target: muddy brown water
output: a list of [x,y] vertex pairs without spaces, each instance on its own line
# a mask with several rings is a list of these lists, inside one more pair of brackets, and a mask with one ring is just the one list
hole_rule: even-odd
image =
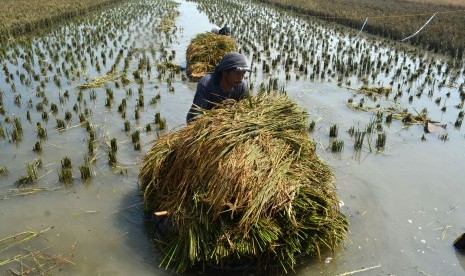
[[[137,186],[137,176],[141,159],[156,137],[165,133],[153,123],[156,111],[166,120],[169,130],[182,128],[197,85],[185,80],[178,73],[169,82],[167,74],[160,76],[156,65],[165,61],[175,51],[172,61],[185,68],[185,50],[192,37],[217,25],[229,24],[251,63],[253,53],[261,52],[260,60],[254,59],[254,71],[246,80],[257,88],[275,78],[289,96],[307,109],[316,126],[311,134],[319,156],[333,168],[342,211],[350,220],[349,237],[334,254],[325,253],[320,261],[311,257],[295,269],[297,275],[336,275],[348,272],[361,275],[465,275],[465,256],[452,247],[453,240],[465,230],[464,202],[465,154],[463,129],[453,127],[460,110],[460,86],[464,83],[463,66],[458,65],[447,71],[452,62],[448,58],[405,47],[396,43],[363,35],[357,40],[353,39],[357,32],[313,19],[307,19],[248,2],[235,3],[228,1],[222,6],[215,2],[207,5],[212,12],[205,13],[205,3],[179,1],[174,26],[165,34],[157,28],[173,8],[167,8],[164,1],[139,1],[93,15],[88,18],[59,28],[46,35],[33,38],[31,44],[8,47],[1,61],[10,73],[0,72],[0,90],[5,113],[0,118],[7,138],[0,138],[0,166],[8,169],[8,174],[0,176],[0,238],[29,230],[39,231],[53,227],[31,242],[0,252],[0,261],[15,255],[40,250],[46,255],[69,259],[72,263],[53,270],[52,274],[64,273],[72,275],[162,275],[172,273],[157,266],[155,259],[158,254],[150,242],[150,225],[144,222],[142,201]],[[363,97],[366,105],[406,108],[413,113],[427,107],[429,117],[447,126],[426,134],[422,125],[405,126],[400,120],[381,124],[382,130],[373,132],[370,144],[366,142],[360,151],[354,150],[354,138],[347,133],[351,127],[362,130],[376,117],[376,113],[353,110],[347,106],[348,98],[358,103]],[[79,86],[107,73],[121,50],[124,58],[116,66],[119,73],[123,72],[124,60],[129,54],[127,76],[131,81],[141,59],[149,57],[152,70],[142,70],[143,86],[133,81],[128,85],[117,87],[113,80],[93,89],[83,90],[83,101],[78,102]],[[77,116],[87,108],[92,114],[87,116],[95,132],[93,162],[90,166],[92,177],[86,181],[81,180],[79,166],[85,165],[89,135]],[[42,167],[37,169],[39,180],[27,186],[36,193],[24,195],[18,194],[16,181],[27,174],[24,164],[42,160]],[[370,86],[393,86],[394,93],[375,102],[349,89],[361,87],[365,83]],[[263,72],[264,65],[278,56],[288,57],[308,67],[309,73],[300,72],[292,65],[288,74],[282,62],[269,74]],[[73,183],[65,186],[57,178],[65,155],[72,160]],[[329,127],[335,124],[339,127],[338,139],[344,141],[344,150],[338,154],[330,151]],[[14,123],[7,123],[7,118],[19,117],[23,127],[22,142],[10,142]],[[364,65],[339,80],[340,71],[333,66],[338,60],[346,66],[352,60]],[[38,140],[36,126],[37,121],[47,130],[48,138],[42,141],[43,150],[38,154],[31,149]],[[118,144],[117,165],[108,165],[109,143],[115,136]],[[2,275],[26,268],[18,260],[0,267]],[[72,118],[63,132],[56,129],[56,118],[64,119],[66,110],[72,113]],[[379,132],[386,132],[386,146],[379,152],[373,147]],[[38,96],[42,90],[49,101],[44,109],[49,116],[48,122],[36,106],[45,99]],[[131,135],[137,128],[140,132],[141,151],[134,150]],[[144,106],[139,108],[140,119],[134,119],[139,93],[144,95]],[[112,108],[105,107],[107,87],[113,91]],[[126,119],[116,109],[123,99],[127,100]],[[310,77],[318,60],[325,75]],[[31,55],[31,70],[39,76],[35,79],[26,69],[28,50]],[[156,105],[150,105],[149,100],[159,93],[161,98]],[[223,18],[217,18],[214,11],[229,10]],[[127,119],[132,129],[125,133],[123,123]],[[57,114],[50,111],[50,103],[58,104]],[[330,73],[323,65],[326,53],[328,57]],[[295,45],[295,50],[284,50],[283,44]],[[311,53],[307,63],[303,62],[303,52]],[[376,61],[387,63],[376,70]],[[60,87],[53,82],[56,74],[60,80]],[[146,124],[151,124],[153,131],[145,132]],[[362,61],[369,56],[373,67]],[[270,46],[269,58],[266,54],[265,44]],[[27,109],[32,117],[30,123],[26,117]],[[420,72],[417,78],[409,80],[415,72]],[[400,90],[396,103],[392,97]],[[427,70],[434,81],[428,82]],[[288,42],[280,44],[280,36]],[[400,76],[392,76],[400,68]],[[78,103],[78,113],[72,109]],[[66,89],[70,96],[64,97]]]

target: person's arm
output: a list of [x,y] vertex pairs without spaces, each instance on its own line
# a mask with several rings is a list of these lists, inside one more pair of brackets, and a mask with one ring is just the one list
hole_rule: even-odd
[[204,109],[208,109],[209,103],[209,99],[206,86],[201,80],[197,85],[197,89],[194,98],[193,103],[187,115],[186,120],[187,123],[194,119],[200,112],[196,109],[200,108]]

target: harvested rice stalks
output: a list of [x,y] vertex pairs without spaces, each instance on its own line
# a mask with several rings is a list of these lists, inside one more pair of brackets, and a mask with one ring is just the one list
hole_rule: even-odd
[[100,87],[104,84],[111,81],[114,81],[120,77],[115,74],[116,73],[110,73],[104,76],[94,78],[93,80],[87,83],[80,85],[77,86],[77,88],[82,90],[87,89],[96,88]]
[[198,263],[218,265],[224,268],[238,263],[259,264],[264,268],[271,264],[277,264],[285,271],[295,265],[297,256],[320,254],[320,250],[327,249],[333,250],[346,236],[348,222],[339,210],[338,200],[333,184],[333,176],[330,168],[315,155],[314,146],[308,135],[307,111],[283,95],[260,95],[238,103],[226,104],[210,111],[205,111],[183,129],[160,138],[145,156],[139,178],[147,210],[163,212],[171,223],[170,231],[165,231],[159,244],[162,254],[161,266],[171,267],[180,272]]
[[384,113],[387,117],[389,114],[393,118],[402,121],[406,125],[424,125],[429,122],[432,123],[439,123],[436,121],[434,121],[427,117],[427,114],[423,112],[415,114],[410,113],[405,109],[402,110],[394,108],[371,107],[367,106],[362,106],[352,103],[348,103],[348,107],[353,109],[358,110],[369,112],[379,112]]
[[358,89],[349,87],[346,87],[350,90],[356,91],[356,92],[364,94],[371,98],[375,98],[378,96],[386,96],[392,93],[392,87],[383,87],[385,86],[377,87],[370,87],[363,85],[362,87]]
[[[50,227],[40,231],[36,231],[30,230],[8,236],[0,239],[0,267],[9,265],[8,270],[14,275],[53,275],[52,271],[61,269],[63,265],[75,264],[71,259],[74,255],[75,243],[72,247],[68,257],[60,255],[50,256],[44,252],[52,246],[46,247],[38,250],[34,249],[32,245],[35,241],[40,241],[38,238],[44,235],[44,233],[54,228]],[[42,241],[48,241],[45,237]]]
[[189,77],[196,79],[200,78],[207,73],[213,71],[215,67],[226,53],[233,51],[237,51],[237,45],[233,38],[229,36],[213,34],[214,33],[204,33],[198,35],[192,40],[187,49],[186,55],[187,65],[188,63],[187,73]]
[[63,189],[60,187],[51,189],[47,188],[33,187],[24,187],[20,188],[14,189],[9,189],[8,191],[0,193],[0,199],[8,199],[14,197],[21,196],[25,196],[35,194],[39,192],[47,192],[54,191],[59,189]]

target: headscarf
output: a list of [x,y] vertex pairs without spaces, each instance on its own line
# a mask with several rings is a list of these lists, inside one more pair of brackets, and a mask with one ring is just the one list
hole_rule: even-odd
[[219,73],[224,72],[230,70],[242,71],[246,71],[251,72],[251,70],[247,63],[245,56],[239,53],[235,52],[228,52],[222,59],[215,69],[215,73]]

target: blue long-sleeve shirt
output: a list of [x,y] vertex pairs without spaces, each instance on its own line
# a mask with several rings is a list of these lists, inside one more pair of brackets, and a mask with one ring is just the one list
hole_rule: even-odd
[[219,78],[216,74],[212,73],[208,73],[199,81],[192,105],[187,115],[186,120],[188,122],[192,120],[196,116],[200,113],[196,108],[200,108],[209,110],[213,108],[217,104],[221,102],[226,99],[233,99],[237,101],[241,99],[246,98],[248,94],[248,89],[246,84],[243,80],[240,84],[235,86],[228,92],[224,92],[219,82]]

